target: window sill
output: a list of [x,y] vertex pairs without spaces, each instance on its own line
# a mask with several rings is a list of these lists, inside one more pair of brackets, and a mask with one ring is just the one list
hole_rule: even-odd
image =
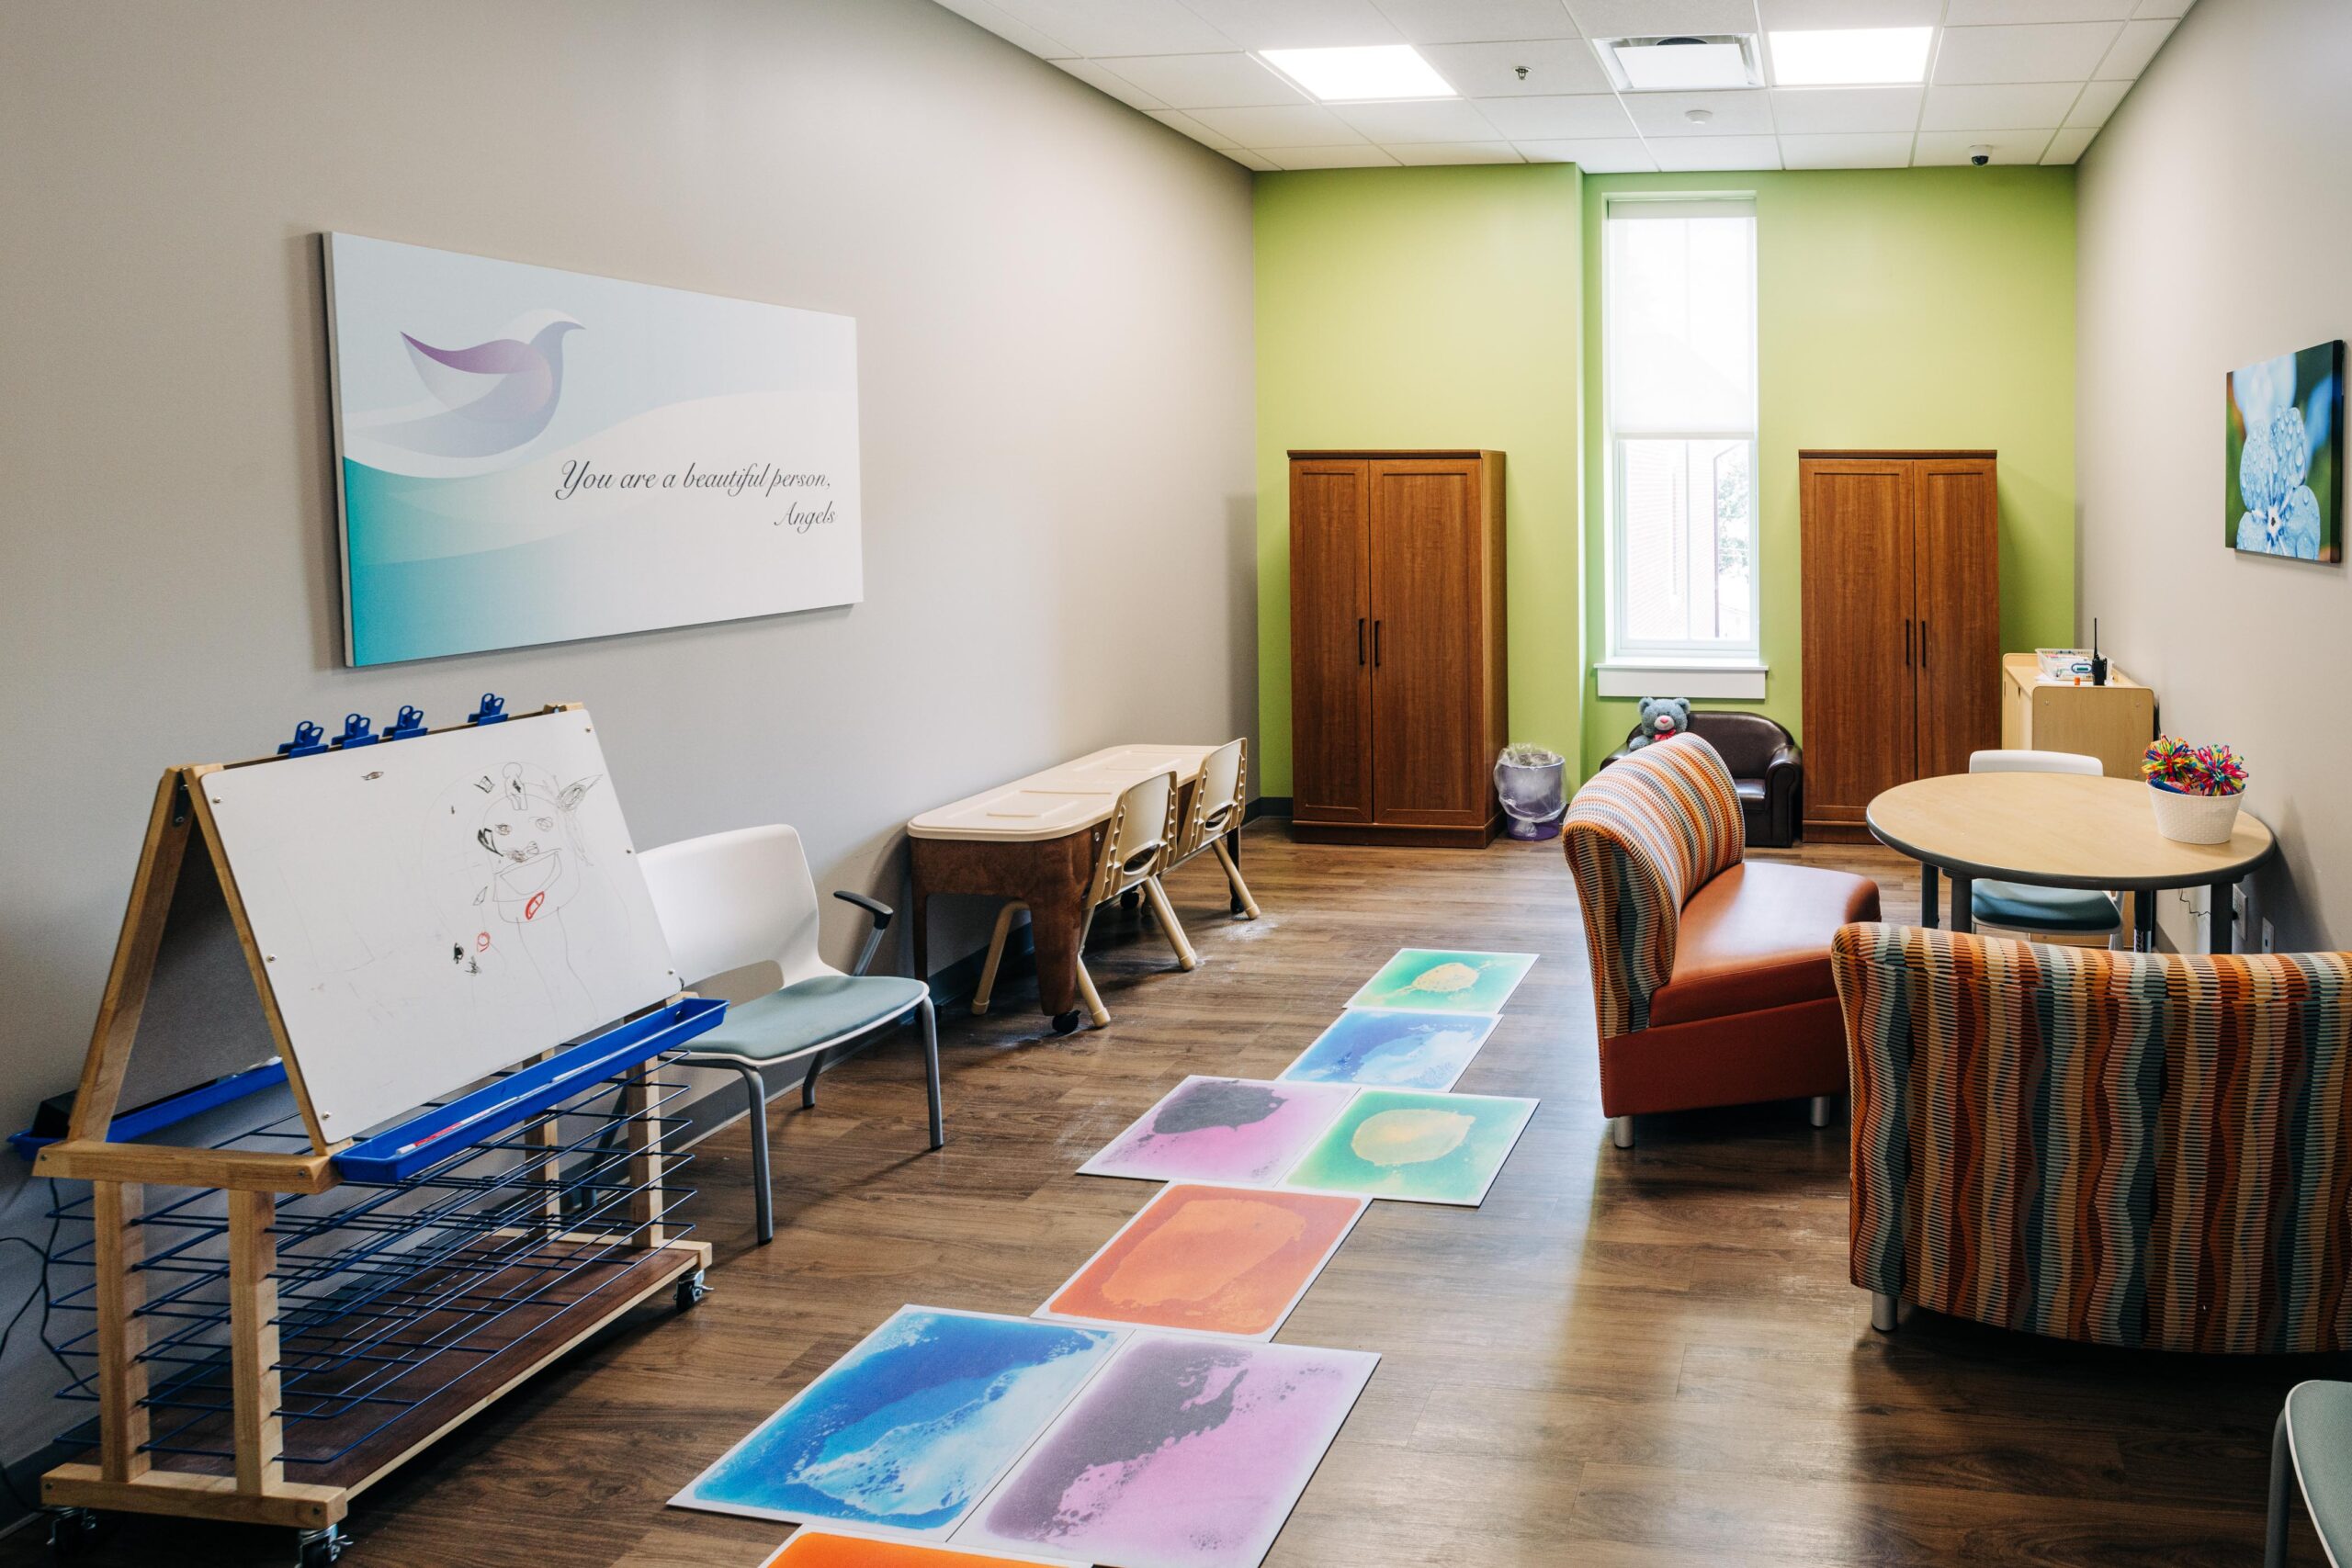
[[1665,655],[1646,658],[1611,660],[1594,666],[1598,695],[1606,698],[1632,698],[1668,695],[1713,700],[1761,700],[1766,696],[1769,667],[1759,660],[1676,659]]

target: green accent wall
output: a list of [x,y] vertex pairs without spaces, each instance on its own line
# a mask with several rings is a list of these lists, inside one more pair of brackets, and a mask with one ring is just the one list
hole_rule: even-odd
[[[1823,447],[1957,447],[1997,450],[2003,649],[2067,644],[2075,637],[2075,172],[2071,167],[1960,169],[1589,176],[1584,182],[1586,460],[1588,664],[1583,686],[1587,770],[1623,740],[1637,703],[1597,696],[1589,664],[1606,655],[1603,561],[1606,474],[1601,393],[1601,220],[1609,195],[1657,191],[1753,192],[1757,207],[1759,406],[1758,495],[1762,646],[1770,672],[1765,701],[1702,705],[1762,710],[1802,736],[1800,540],[1797,451]],[[1261,366],[1266,301],[1260,291]]]
[[1582,310],[1581,173],[1570,164],[1321,171],[1262,175],[1254,180],[1258,483],[1259,752],[1251,772],[1264,794],[1291,794],[1288,453],[1291,448],[1487,447],[1506,452],[1508,676],[1512,739],[1548,745],[1574,758],[1579,736],[1581,562],[1578,411]]
[[1802,447],[1985,447],[1999,451],[2003,645],[2014,650],[2075,638],[2075,171],[2064,167],[1585,176],[1568,164],[1286,172],[1255,177],[1260,748],[1252,771],[1264,794],[1291,793],[1287,451],[1293,447],[1487,446],[1508,453],[1509,674],[1512,739],[1552,746],[1591,767],[1633,724],[1634,702],[1598,697],[1589,665],[1605,652],[1601,521],[1606,501],[1600,355],[1600,212],[1610,193],[1676,190],[1752,193],[1758,215],[1759,446],[1757,484],[1767,698],[1753,706],[1802,732],[1797,451]]

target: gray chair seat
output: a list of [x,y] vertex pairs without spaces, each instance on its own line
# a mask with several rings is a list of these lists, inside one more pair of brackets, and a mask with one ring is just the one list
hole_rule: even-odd
[[2299,1487],[2329,1562],[2342,1562],[2352,1544],[2352,1382],[2307,1381],[2290,1390],[2276,1431],[2266,1562],[2269,1568],[2283,1568],[2287,1538],[2287,1508],[2290,1481]]
[[2008,928],[2047,931],[2092,933],[2120,930],[2121,917],[2113,900],[2098,891],[2058,888],[2003,881],[1980,881],[1973,884],[1973,913],[1976,922]]
[[819,976],[729,1009],[720,1026],[698,1037],[690,1049],[691,1058],[729,1057],[753,1063],[774,1063],[830,1044],[896,1018],[916,1008],[929,994],[923,983],[903,976]]

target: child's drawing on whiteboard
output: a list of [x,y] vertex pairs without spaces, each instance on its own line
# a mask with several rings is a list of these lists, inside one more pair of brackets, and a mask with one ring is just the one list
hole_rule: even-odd
[[498,775],[480,774],[451,803],[436,829],[463,838],[435,858],[450,874],[449,895],[460,914],[449,950],[450,963],[469,976],[505,968],[535,975],[560,1008],[590,1000],[590,988],[579,970],[565,915],[590,880],[594,858],[580,829],[578,806],[602,777],[596,774],[562,784],[544,769],[508,761]]

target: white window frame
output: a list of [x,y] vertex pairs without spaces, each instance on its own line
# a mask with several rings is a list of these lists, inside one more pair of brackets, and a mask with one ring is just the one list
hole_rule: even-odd
[[[1622,208],[1644,207],[1650,216],[1729,216],[1736,209],[1755,220],[1753,191],[1612,194],[1604,204],[1601,254],[1602,401],[1605,516],[1604,525],[1604,626],[1606,656],[1595,668],[1599,696],[1653,696],[1670,688],[1678,695],[1721,699],[1762,699],[1769,671],[1761,653],[1762,501],[1764,487],[1754,409],[1744,436],[1748,451],[1750,502],[1749,640],[1737,645],[1709,639],[1635,639],[1624,635],[1624,443],[1631,440],[1736,441],[1741,433],[1646,430],[1625,434],[1616,429],[1610,383],[1611,367],[1609,221]],[[1756,308],[1757,266],[1750,243],[1750,389],[1758,390],[1757,358],[1760,322]]]

